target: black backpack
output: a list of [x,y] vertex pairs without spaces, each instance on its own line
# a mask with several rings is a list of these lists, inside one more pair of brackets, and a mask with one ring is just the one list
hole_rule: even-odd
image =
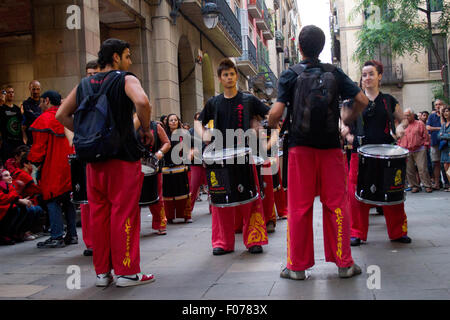
[[291,107],[292,109],[292,126],[291,131],[292,135],[308,136],[312,134],[329,133],[338,132],[339,109],[338,92],[337,82],[332,72],[337,68],[330,64],[319,64],[312,65],[298,64],[290,68],[297,74],[294,94]]
[[90,78],[83,78],[80,84],[82,92],[82,99],[74,114],[74,137],[73,141],[78,159],[87,162],[93,162],[104,161],[113,158],[118,154],[121,143],[121,136],[117,129],[108,98],[106,94],[108,90],[118,77],[125,76],[121,71],[111,71],[104,77],[104,81],[101,85],[100,90],[95,94],[90,84]]

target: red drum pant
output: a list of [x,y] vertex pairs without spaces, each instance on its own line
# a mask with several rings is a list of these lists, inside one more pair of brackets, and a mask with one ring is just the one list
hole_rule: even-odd
[[271,174],[271,168],[270,161],[266,161],[263,165],[262,175],[265,186],[260,186],[261,189],[264,188],[264,193],[265,197],[262,201],[263,205],[264,216],[266,224],[271,220],[276,226],[276,217],[275,204],[273,186],[273,178]]
[[197,165],[191,165],[190,168],[191,169],[190,176],[190,182],[191,202],[191,206],[190,210],[193,211],[194,206],[199,193],[200,186],[206,184],[207,184],[206,173],[205,169],[203,166]]
[[278,216],[281,217],[287,217],[288,213],[287,206],[287,193],[284,189],[283,187],[281,175],[279,175],[281,188],[277,191],[274,191],[274,199],[277,212]]
[[[192,195],[189,195],[188,198],[183,199],[175,200],[164,199],[164,204],[166,216],[167,219],[170,220],[177,218],[191,219],[192,213],[191,207]],[[188,171],[188,182],[191,178],[191,173],[192,172]]]
[[349,267],[354,263],[351,255],[350,242],[350,222],[347,204],[347,190],[344,163],[341,149],[321,149],[299,146],[289,148],[288,171],[288,219],[287,242],[287,268],[295,271],[306,270],[314,265],[313,205],[315,196],[319,193],[323,211],[323,229],[325,258],[327,262],[334,262],[339,267]]
[[144,176],[141,171],[141,162],[130,162],[114,159],[108,161],[88,164],[86,169],[87,179],[87,193],[91,212],[93,249],[93,263],[97,274],[106,273],[114,269],[115,275],[130,275],[140,272],[140,247],[139,243],[140,229],[140,215],[139,200]]
[[[367,241],[367,237],[369,225],[369,211],[372,205],[358,201],[355,197],[355,192],[357,183],[358,169],[358,165],[359,161],[357,153],[353,153],[351,159],[349,173],[349,182],[348,187],[349,205],[351,216],[351,237],[359,238],[364,241]],[[407,217],[404,208],[404,203],[393,205],[382,206],[387,228],[388,235],[391,240],[407,235]]]
[[162,173],[158,173],[158,190],[159,200],[156,204],[149,205],[149,209],[152,215],[152,229],[159,230],[165,230],[167,225],[167,221],[162,193]]
[[[212,216],[212,248],[220,247],[228,251],[234,250],[235,240],[235,230],[242,220],[243,241],[246,248],[249,248],[256,245],[264,245],[268,243],[268,239],[265,220],[264,217],[262,201],[259,198],[249,203],[232,207],[219,208],[213,205],[211,206]],[[253,167],[255,182],[258,186],[258,181],[256,173],[256,168],[254,165]]]

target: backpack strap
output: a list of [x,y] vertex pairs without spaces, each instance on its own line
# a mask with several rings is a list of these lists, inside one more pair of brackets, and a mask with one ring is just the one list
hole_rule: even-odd
[[243,128],[244,132],[249,129],[250,117],[250,103],[251,95],[247,93],[242,93],[243,95],[243,108],[244,106],[243,113]]

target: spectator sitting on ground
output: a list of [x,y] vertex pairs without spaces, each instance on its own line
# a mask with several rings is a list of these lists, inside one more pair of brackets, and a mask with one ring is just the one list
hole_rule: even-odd
[[23,156],[28,153],[30,148],[26,145],[22,145],[18,147],[13,151],[13,157],[7,160],[5,164],[5,169],[12,173],[17,169],[20,168],[20,161]]
[[28,232],[35,219],[35,210],[27,210],[32,207],[32,202],[27,198],[22,198],[13,184],[13,180],[8,170],[2,170],[1,175],[2,180],[0,184],[1,193],[0,198],[0,216],[2,216],[0,226],[0,236],[2,244],[13,244],[16,242],[22,242],[25,240],[33,240],[36,238],[32,234]]

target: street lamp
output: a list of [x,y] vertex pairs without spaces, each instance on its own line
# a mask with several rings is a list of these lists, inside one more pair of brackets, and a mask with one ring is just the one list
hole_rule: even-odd
[[220,12],[216,3],[214,2],[206,2],[211,0],[204,0],[204,4],[202,7],[202,13],[203,19],[205,26],[209,29],[214,29],[217,25],[219,20],[219,16]]
[[267,96],[271,96],[272,95],[274,91],[273,84],[271,81],[266,81],[265,84],[265,94],[266,92]]

